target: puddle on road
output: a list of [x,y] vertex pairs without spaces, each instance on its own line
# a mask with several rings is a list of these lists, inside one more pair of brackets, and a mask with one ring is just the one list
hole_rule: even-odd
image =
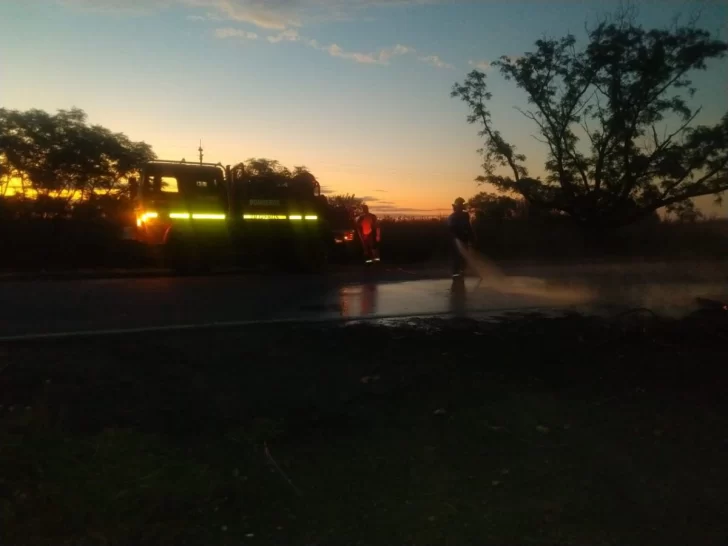
[[706,298],[727,301],[728,286],[717,283],[645,283],[635,284],[571,282],[559,282],[532,277],[494,275],[483,279],[469,278],[458,287],[450,279],[412,281],[389,284],[367,283],[340,287],[334,297],[336,301],[324,306],[329,311],[336,311],[339,317],[350,318],[401,315],[453,314],[457,317],[502,310],[549,309],[571,309],[586,310],[609,306],[616,308],[644,307],[666,316],[682,316],[699,308],[698,298]]
[[507,275],[493,261],[464,249],[463,253],[468,262],[468,270],[475,274],[456,284],[450,278],[411,280],[400,282],[382,282],[373,276],[370,281],[340,285],[311,296],[310,305],[296,308],[303,318],[316,314],[325,318],[369,319],[393,317],[439,315],[449,314],[459,317],[471,317],[495,312],[534,310],[552,310],[602,313],[639,307],[651,309],[655,313],[674,317],[687,314],[699,308],[698,298],[728,301],[728,284],[703,281],[687,282],[683,281],[659,282],[660,277],[643,277],[625,276],[618,270],[608,270],[598,275],[541,278],[537,275]]
[[453,313],[459,315],[464,313],[497,309],[515,309],[537,307],[564,307],[588,303],[592,298],[590,291],[572,286],[562,287],[539,279],[523,277],[514,277],[503,279],[485,279],[469,278],[461,285],[455,284],[449,279],[412,281],[389,284],[368,283],[341,287],[336,295],[341,316],[348,318],[365,317],[381,315],[415,315]]

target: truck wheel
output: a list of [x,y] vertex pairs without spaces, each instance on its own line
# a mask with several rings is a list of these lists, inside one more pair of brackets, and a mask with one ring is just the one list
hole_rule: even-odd
[[308,241],[304,244],[296,245],[295,250],[289,255],[285,261],[286,269],[292,272],[301,273],[324,273],[328,264],[328,253],[324,243],[317,241]]
[[164,246],[164,264],[166,268],[172,269],[175,273],[184,275],[198,273],[204,270],[203,266],[198,248],[194,241],[177,237],[173,237]]
[[308,248],[302,264],[303,267],[306,272],[317,273],[322,273],[326,271],[328,264],[328,254],[326,246],[322,241],[312,241]]
[[163,269],[168,267],[166,263],[165,246],[155,245],[151,245],[145,248],[145,257],[152,267]]

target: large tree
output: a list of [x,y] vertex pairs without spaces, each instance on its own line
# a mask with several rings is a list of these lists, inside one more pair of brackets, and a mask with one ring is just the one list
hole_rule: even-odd
[[0,109],[0,151],[8,170],[28,181],[33,189],[40,195],[61,194],[81,198],[88,198],[99,193],[110,194],[123,192],[128,177],[137,172],[143,164],[155,157],[151,147],[143,142],[133,142],[124,134],[116,133],[97,125],[88,125],[85,113],[81,109],[60,110],[54,115],[38,109],[24,111]]
[[294,193],[298,192],[302,196],[308,196],[313,192],[318,195],[320,191],[320,186],[315,176],[304,166],[297,166],[290,170],[278,161],[264,158],[253,158],[237,163],[232,170],[235,177],[239,180],[244,181],[256,187],[264,187],[277,186],[289,188]]
[[535,50],[516,58],[505,56],[491,64],[525,93],[529,107],[520,112],[534,123],[538,139],[547,149],[544,178],[529,178],[524,157],[494,125],[488,103],[492,98],[483,72],[475,70],[453,88],[452,95],[461,99],[469,106],[468,122],[480,124],[483,138],[484,174],[476,180],[494,185],[500,191],[520,193],[530,204],[568,214],[588,231],[603,232],[643,218],[662,208],[684,210],[692,208],[693,197],[721,193],[728,188],[728,112],[714,126],[692,125],[701,110],[688,103],[695,93],[689,74],[706,69],[707,60],[723,58],[728,45],[692,24],[648,31],[636,24],[631,14],[623,13],[589,31],[587,47],[577,48],[575,36],[535,41]]

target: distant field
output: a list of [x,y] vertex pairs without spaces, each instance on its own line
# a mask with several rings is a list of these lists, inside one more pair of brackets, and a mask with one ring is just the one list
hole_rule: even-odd
[[[478,246],[484,253],[496,259],[522,261],[526,260],[575,262],[601,260],[645,259],[649,260],[714,259],[728,258],[728,220],[712,220],[691,224],[666,222],[632,226],[621,230],[599,245],[587,242],[579,231],[568,221],[553,221],[545,223],[520,221],[484,222],[477,226]],[[382,254],[396,261],[415,262],[446,256],[449,250],[449,236],[444,220],[415,220],[400,222],[384,222],[382,229]]]

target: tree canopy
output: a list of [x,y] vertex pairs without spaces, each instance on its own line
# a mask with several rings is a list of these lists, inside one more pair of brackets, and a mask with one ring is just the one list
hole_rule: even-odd
[[265,158],[252,158],[245,161],[237,163],[233,168],[233,172],[237,178],[246,180],[250,182],[268,184],[298,185],[308,191],[308,188],[318,187],[318,181],[314,175],[304,166],[297,166],[290,170],[281,164],[279,161]]
[[689,76],[694,72],[706,69],[707,60],[724,58],[728,45],[691,24],[663,29],[644,30],[626,11],[588,31],[588,45],[579,49],[574,36],[536,41],[534,50],[516,58],[504,56],[492,64],[509,81],[525,92],[529,108],[520,112],[533,123],[547,154],[543,178],[531,178],[525,166],[526,157],[494,126],[488,104],[493,98],[484,72],[474,70],[452,88],[452,96],[462,99],[469,107],[468,123],[479,124],[485,141],[482,151],[484,174],[476,180],[494,185],[500,191],[520,193],[530,204],[568,214],[583,227],[597,231],[615,228],[643,218],[662,208],[683,211],[695,209],[691,199],[703,195],[718,194],[728,189],[728,112],[714,126],[693,125],[702,108],[689,104],[696,91]]
[[485,192],[481,192],[472,197],[468,201],[469,208],[473,209],[477,218],[498,221],[506,220],[516,218],[521,218],[527,216],[527,208],[523,200],[504,195],[497,195]]
[[363,206],[367,203],[364,199],[357,197],[353,194],[339,194],[328,197],[328,202],[331,206],[345,209],[351,217],[359,217],[363,212]]
[[55,115],[36,109],[25,111],[11,110],[0,108],[0,155],[6,177],[15,177],[27,184],[40,195],[59,194],[63,193],[84,199],[100,193],[109,195],[122,193],[125,189],[127,179],[138,171],[144,163],[155,158],[152,148],[144,142],[133,142],[123,133],[115,133],[99,125],[88,125],[86,115],[81,109],[59,110]]

